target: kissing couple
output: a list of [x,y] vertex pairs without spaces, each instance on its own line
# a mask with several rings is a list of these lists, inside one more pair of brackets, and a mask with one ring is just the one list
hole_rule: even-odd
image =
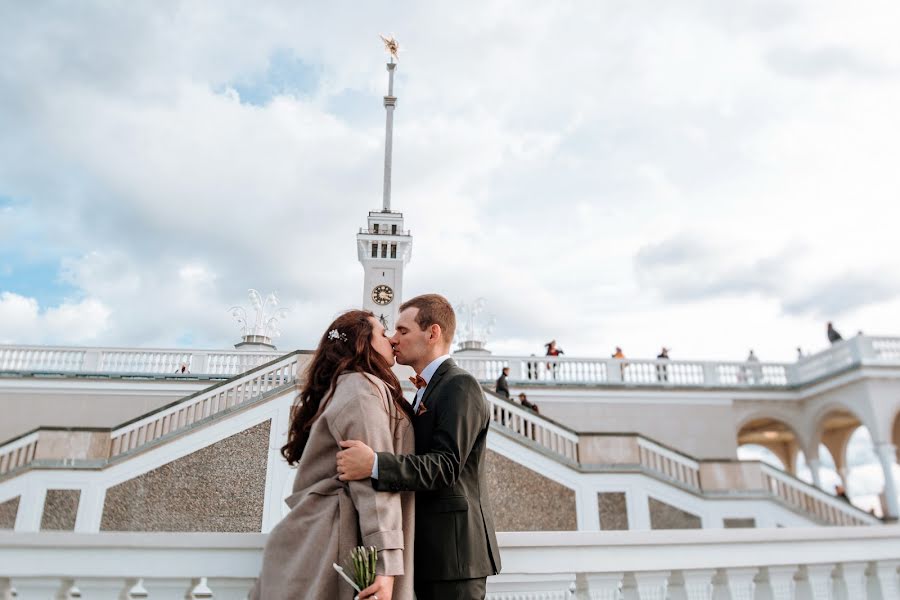
[[[416,600],[462,600],[486,598],[486,576],[499,573],[501,566],[483,467],[491,412],[478,381],[448,356],[457,321],[451,304],[439,294],[426,294],[402,303],[393,336],[388,338],[380,321],[369,311],[353,310],[340,315],[323,334],[308,369],[299,400],[293,409],[287,444],[280,450],[289,463],[298,467],[291,495],[285,500],[291,510],[272,531],[264,549],[262,571],[249,598],[256,600],[336,599],[353,597],[353,590],[331,566],[345,563],[352,549],[360,545],[378,548],[375,583],[359,592],[359,599],[398,600]],[[395,361],[414,368],[417,391],[412,405],[402,396],[400,382],[392,371]]]

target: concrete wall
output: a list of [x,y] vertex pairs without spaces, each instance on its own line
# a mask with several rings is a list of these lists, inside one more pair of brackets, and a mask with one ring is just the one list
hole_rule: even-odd
[[730,425],[733,419],[731,404],[704,404],[644,403],[625,400],[617,404],[586,400],[575,402],[546,402],[540,404],[541,413],[577,431],[588,432],[635,432],[698,459],[730,459],[736,456],[736,438]]
[[38,387],[39,381],[33,381],[36,385],[32,388],[25,387],[11,388],[10,381],[0,381],[0,443],[41,426],[78,427],[113,427],[210,386],[210,381],[175,383],[167,382],[163,385],[142,384],[142,389],[127,389],[124,384],[111,382],[98,383],[88,386],[76,380],[58,382],[65,384],[58,390],[48,390],[46,386]]

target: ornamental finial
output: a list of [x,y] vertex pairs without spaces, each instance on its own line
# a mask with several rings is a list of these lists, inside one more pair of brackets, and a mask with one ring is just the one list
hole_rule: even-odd
[[392,63],[394,59],[399,60],[399,43],[392,34],[386,37],[385,35],[379,35],[384,44],[385,50],[390,54]]

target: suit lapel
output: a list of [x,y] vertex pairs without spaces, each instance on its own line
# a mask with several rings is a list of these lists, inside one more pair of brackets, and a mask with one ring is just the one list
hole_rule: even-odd
[[425,389],[422,399],[422,403],[427,407],[428,407],[427,401],[430,396],[439,383],[442,377],[449,371],[451,367],[455,366],[455,362],[450,358],[448,358],[440,365]]

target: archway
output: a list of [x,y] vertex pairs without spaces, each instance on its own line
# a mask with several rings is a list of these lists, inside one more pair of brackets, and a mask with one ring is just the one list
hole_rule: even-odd
[[825,491],[837,495],[838,490],[836,486],[841,486],[850,502],[856,506],[879,516],[883,515],[883,508],[881,495],[884,488],[884,471],[873,447],[871,432],[856,415],[844,408],[835,408],[822,415],[816,429],[819,440],[828,450],[833,458],[834,472],[823,460],[821,466],[822,486]]
[[739,460],[761,460],[779,468],[791,474],[795,473],[795,459],[802,446],[802,442],[792,427],[780,419],[769,417],[759,417],[751,420],[743,424],[737,433],[738,455]]

